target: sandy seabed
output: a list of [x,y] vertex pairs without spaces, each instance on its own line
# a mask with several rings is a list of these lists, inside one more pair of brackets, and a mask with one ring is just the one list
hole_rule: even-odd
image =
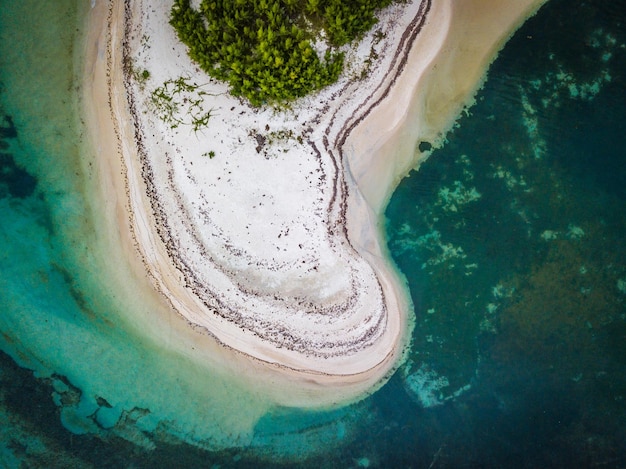
[[[401,362],[413,326],[411,302],[404,282],[387,255],[382,215],[387,201],[399,180],[430,153],[415,151],[422,140],[436,147],[481,84],[487,67],[510,34],[544,2],[535,0],[416,1],[384,9],[378,25],[357,45],[346,49],[346,70],[337,84],[292,104],[289,109],[253,108],[228,94],[226,86],[210,79],[191,62],[168,22],[170,4],[143,0],[93,3],[86,53],[86,113],[97,153],[107,216],[123,243],[130,269],[137,275],[137,295],[159,299],[162,307],[150,317],[130,318],[139,329],[189,357],[229,373],[254,376],[254,384],[276,404],[312,407],[337,405],[359,399],[383,384]],[[179,107],[172,116],[180,125],[166,121],[151,99],[154,90],[182,79],[193,87],[177,95]],[[187,119],[191,113],[212,111],[207,127],[195,130]],[[147,80],[138,79],[142,70],[150,72]]]

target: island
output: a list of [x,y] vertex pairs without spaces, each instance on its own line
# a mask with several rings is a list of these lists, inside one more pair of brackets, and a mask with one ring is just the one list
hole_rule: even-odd
[[[361,38],[340,47],[344,66],[334,82],[288,102],[250,102],[223,82],[210,77],[193,61],[171,25],[172,2],[112,0],[92,2],[85,77],[86,113],[98,157],[100,183],[125,244],[129,263],[145,275],[166,306],[153,320],[142,318],[154,334],[170,337],[169,327],[181,329],[176,347],[201,361],[204,354],[230,373],[252,373],[259,387],[275,404],[308,407],[331,407],[359,400],[386,382],[402,361],[413,329],[413,307],[404,281],[387,252],[384,230],[384,208],[398,181],[440,146],[459,113],[470,104],[498,50],[517,27],[544,2],[540,0],[425,0],[393,3],[377,12],[377,21]],[[312,50],[322,58],[325,52],[322,40]]]

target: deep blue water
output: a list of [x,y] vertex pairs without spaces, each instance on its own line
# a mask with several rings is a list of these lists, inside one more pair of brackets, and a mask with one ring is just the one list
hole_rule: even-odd
[[[56,16],[40,2],[31,1],[35,20],[11,17],[11,2],[1,2],[3,24],[24,21],[23,35],[3,35],[0,62],[0,274],[1,338],[0,372],[0,467],[235,467],[284,466],[321,467],[603,467],[626,468],[626,66],[626,2],[553,0],[522,27],[501,53],[468,116],[461,118],[444,146],[400,184],[387,209],[389,245],[396,262],[409,281],[417,319],[408,363],[377,393],[356,406],[319,416],[286,409],[262,418],[256,429],[259,436],[275,440],[270,446],[209,452],[177,441],[156,440],[155,448],[140,447],[114,434],[80,435],[67,431],[52,396],[64,385],[63,399],[80,394],[78,377],[37,377],[26,367],[41,350],[29,347],[31,323],[51,320],[51,331],[70,342],[75,335],[58,333],[58,327],[92,328],[115,307],[110,292],[94,292],[89,254],[90,243],[95,243],[83,194],[87,173],[80,154],[81,126],[71,97],[77,84],[70,66],[78,12],[73,1],[58,1]],[[11,40],[28,50],[40,50],[37,62],[51,61],[58,66],[45,88],[34,88],[34,70],[18,70]],[[144,353],[129,346],[123,353]],[[54,41],[41,32],[47,27]]]

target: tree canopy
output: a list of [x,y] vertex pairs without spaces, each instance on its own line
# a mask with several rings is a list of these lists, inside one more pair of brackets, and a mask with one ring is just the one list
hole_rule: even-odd
[[[359,37],[376,22],[374,14],[377,9],[389,4],[393,0],[202,0],[199,9],[194,9],[188,0],[175,0],[171,13],[170,23],[175,29],[180,40],[188,47],[190,56],[208,74],[230,84],[232,94],[245,97],[254,105],[290,101],[335,82],[342,70],[344,57],[336,48]],[[330,45],[322,59],[314,49],[312,41],[324,29]]]

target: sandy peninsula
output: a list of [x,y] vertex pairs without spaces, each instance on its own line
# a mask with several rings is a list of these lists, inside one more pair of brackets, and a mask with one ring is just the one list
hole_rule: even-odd
[[[90,126],[100,155],[102,187],[117,216],[116,225],[126,243],[129,264],[144,273],[167,306],[165,310],[187,326],[189,345],[199,349],[222,350],[222,361],[247,362],[272,393],[279,404],[324,406],[356,399],[384,382],[400,363],[413,329],[412,306],[404,281],[387,256],[382,214],[388,199],[400,179],[430,153],[416,150],[420,141],[436,147],[463,107],[470,103],[498,49],[513,31],[544,2],[535,0],[424,0],[397,4],[382,11],[379,23],[357,44],[345,48],[347,68],[335,85],[295,102],[285,109],[255,108],[229,95],[226,86],[209,78],[192,63],[168,23],[170,3],[147,0],[93,2],[86,76]],[[165,94],[173,100],[168,107],[154,97]],[[197,126],[193,116],[209,116],[206,125]]]

